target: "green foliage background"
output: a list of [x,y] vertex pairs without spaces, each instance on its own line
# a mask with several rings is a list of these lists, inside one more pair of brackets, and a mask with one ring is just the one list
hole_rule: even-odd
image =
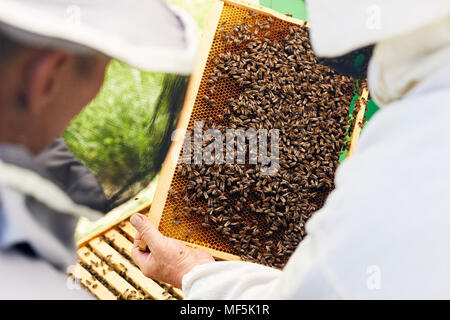
[[[148,128],[151,118],[152,110],[161,91],[164,74],[141,71],[114,59],[108,67],[103,87],[97,96],[72,122],[63,136],[75,156],[94,172],[105,187],[109,185],[120,184],[125,171],[132,172],[142,166],[136,159],[143,159],[153,138],[148,132]],[[197,23],[199,32],[203,29],[211,4],[211,0],[167,0],[168,3],[179,6],[191,15]],[[166,119],[157,119],[162,123]]]

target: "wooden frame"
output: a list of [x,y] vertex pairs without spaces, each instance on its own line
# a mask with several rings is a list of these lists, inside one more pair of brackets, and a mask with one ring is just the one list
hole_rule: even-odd
[[175,288],[163,283],[158,283],[149,278],[145,277],[135,264],[131,261],[131,253],[133,246],[133,242],[137,232],[128,220],[130,216],[139,211],[139,208],[130,212],[119,220],[107,225],[100,231],[93,234],[79,242],[77,252],[79,259],[78,263],[71,272],[71,276],[74,278],[96,297],[101,300],[136,299],[168,300],[183,299],[183,292],[179,289]]
[[[191,77],[186,96],[177,127],[176,129],[185,130],[188,126],[198,92],[200,88],[203,72],[206,66],[211,47],[213,43],[216,31],[224,5],[229,4],[248,10],[249,9],[259,14],[270,16],[291,23],[299,25],[309,25],[303,21],[282,14],[276,11],[257,5],[237,0],[214,0],[212,6],[199,49],[199,54],[195,66],[194,71]],[[158,195],[154,200],[148,215],[151,221],[158,227],[159,227],[172,179],[176,169],[178,157],[182,149],[182,141],[175,141],[171,146],[162,168],[156,191]],[[219,260],[241,260],[238,256],[188,242],[182,241],[185,245],[196,248],[200,248],[207,251],[214,257]],[[361,128],[356,124],[351,136],[350,147],[347,156],[351,155],[360,133]],[[364,104],[356,118],[359,119],[364,116],[365,106]],[[140,244],[141,250],[146,250],[147,246],[143,239]],[[367,98],[367,90],[365,90],[363,95]]]
[[364,88],[359,99],[361,103],[360,104],[360,110],[358,110],[355,121],[355,125],[352,133],[351,134],[350,141],[351,143],[348,151],[347,156],[348,157],[352,155],[357,144],[359,140],[359,138],[362,128],[359,124],[363,121],[366,109],[366,103],[368,99],[369,92],[368,90]]
[[[151,205],[151,200],[114,219],[117,212],[126,209],[126,204],[111,211],[97,223],[102,227],[77,242],[79,262],[71,272],[71,276],[75,279],[96,297],[101,300],[134,299],[141,299],[164,300],[183,299],[183,294],[181,290],[162,283],[158,283],[144,276],[131,259],[133,244],[137,231],[128,220],[135,213],[148,211]],[[101,224],[102,219],[105,223]]]
[[[93,233],[91,233],[77,241],[77,247],[80,247],[84,245],[94,238],[95,238],[101,235],[111,229],[115,227],[116,227],[116,225],[122,221],[126,220],[132,216],[133,214],[142,212],[146,212],[150,209],[151,203],[147,203],[133,210],[123,216],[118,220],[114,220],[106,223],[101,226],[98,230]],[[111,212],[106,215],[113,213]]]

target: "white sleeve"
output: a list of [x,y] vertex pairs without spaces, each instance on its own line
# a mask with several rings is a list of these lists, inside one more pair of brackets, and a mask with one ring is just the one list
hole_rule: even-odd
[[201,265],[196,267],[183,277],[183,291],[185,295],[185,299],[211,299],[215,300],[224,299],[277,299],[274,290],[283,272],[257,264],[235,261],[228,262],[217,262]]
[[310,252],[309,238],[306,238],[301,244],[289,261],[283,271],[267,267],[254,263],[233,261],[229,262],[218,262],[201,265],[196,267],[183,277],[183,289],[186,300],[203,299],[223,300],[264,299],[268,300],[285,299],[292,299],[318,297],[329,299],[343,298],[346,290],[340,290],[328,275],[325,268],[316,265]]

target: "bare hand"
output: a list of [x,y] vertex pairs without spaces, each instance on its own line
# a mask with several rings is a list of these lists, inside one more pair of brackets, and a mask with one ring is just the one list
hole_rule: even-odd
[[[148,218],[141,214],[136,214],[131,217],[131,222],[138,231],[134,244],[132,252],[132,257],[134,261],[139,267],[144,275],[157,281],[165,282],[178,288],[182,288],[182,282],[183,276],[189,272],[195,266],[216,261],[209,253],[196,249],[190,249],[178,240],[167,237],[161,234]],[[139,243],[142,238],[145,240],[151,252],[144,252],[139,249]]]

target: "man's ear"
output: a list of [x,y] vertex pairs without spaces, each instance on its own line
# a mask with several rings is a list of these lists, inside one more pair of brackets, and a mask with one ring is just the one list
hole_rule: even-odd
[[29,62],[25,67],[25,85],[22,94],[23,98],[23,102],[28,111],[34,114],[39,114],[54,96],[56,90],[54,88],[58,86],[57,82],[62,70],[72,58],[72,54],[62,51],[58,51],[39,51],[32,55]]

